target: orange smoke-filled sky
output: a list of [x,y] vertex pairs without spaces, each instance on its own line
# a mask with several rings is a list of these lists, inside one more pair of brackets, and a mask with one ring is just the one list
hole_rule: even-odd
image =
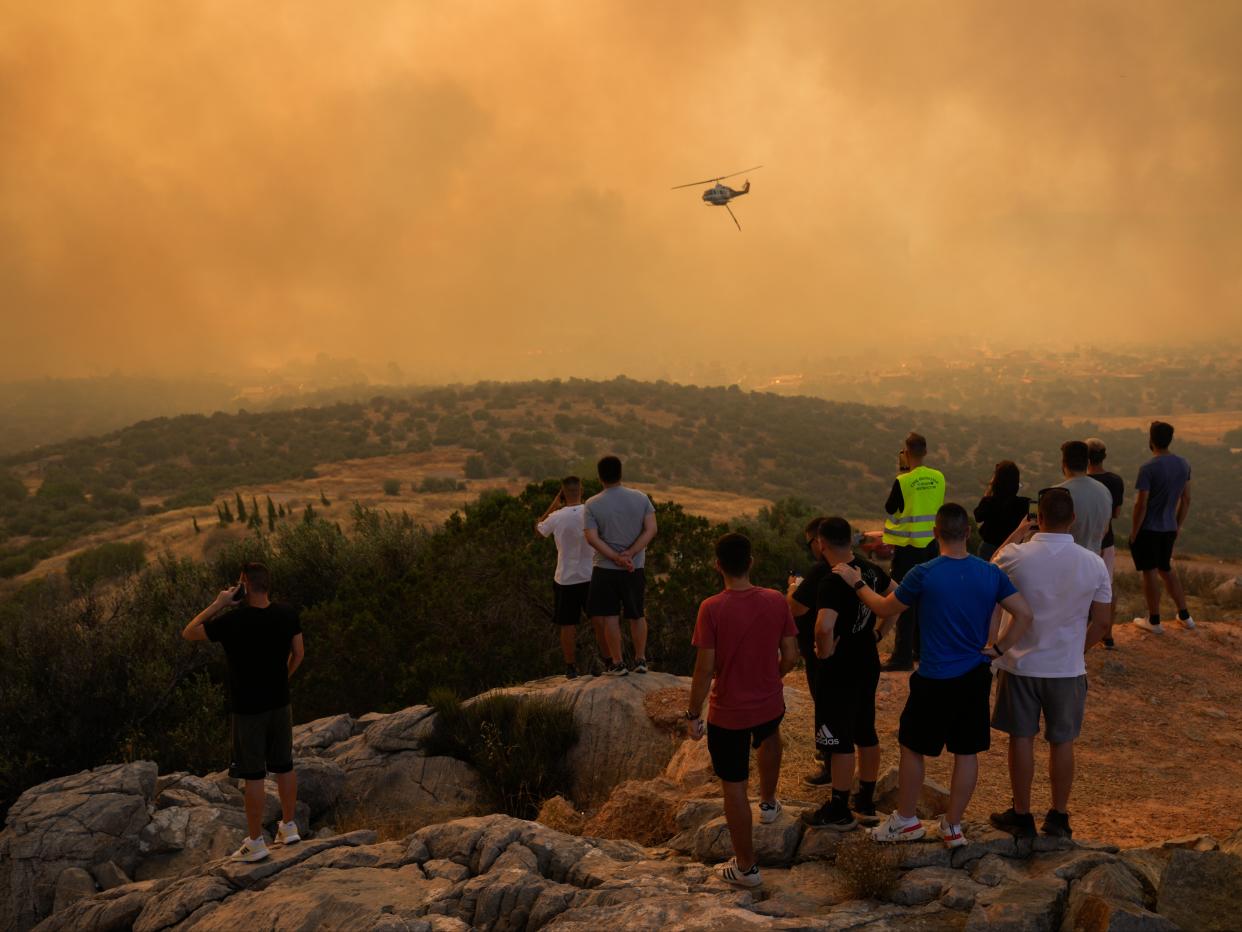
[[[240,364],[270,366],[323,351],[379,365],[394,361],[415,380],[628,374],[681,378],[709,361],[797,368],[837,354],[874,351],[879,359],[985,341],[995,346],[1236,338],[1242,315],[1242,4],[1234,2],[875,2],[739,3],[242,0],[0,0],[0,378],[120,371],[200,374]],[[695,190],[669,187],[758,163],[751,194],[734,203],[743,232]]]

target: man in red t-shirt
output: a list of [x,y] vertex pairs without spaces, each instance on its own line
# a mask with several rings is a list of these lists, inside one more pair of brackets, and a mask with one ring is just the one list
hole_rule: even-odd
[[[701,602],[692,643],[698,650],[687,717],[691,737],[698,741],[706,731],[714,771],[722,782],[725,813],[735,857],[715,868],[720,879],[741,887],[757,887],[761,881],[754,849],[748,788],[750,747],[757,749],[760,780],[760,822],[773,823],[782,810],[775,796],[782,754],[779,726],[785,711],[782,677],[794,667],[798,658],[797,631],[786,599],[775,590],[753,586],[748,578],[752,563],[751,542],[743,535],[732,533],[724,535],[715,546],[716,567],[723,577],[725,590]],[[710,684],[712,688],[706,730],[700,713]]]

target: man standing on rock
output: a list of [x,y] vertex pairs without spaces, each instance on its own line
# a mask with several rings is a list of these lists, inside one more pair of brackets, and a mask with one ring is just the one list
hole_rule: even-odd
[[644,610],[645,579],[644,574],[645,549],[658,532],[653,503],[645,493],[622,486],[622,463],[618,457],[610,455],[602,458],[596,467],[604,489],[587,501],[584,510],[584,532],[586,540],[595,551],[587,607],[593,623],[603,628],[611,664],[605,671],[606,675],[624,676],[629,672],[622,661],[621,616],[629,620],[635,658],[635,673],[647,673],[646,653],[647,627]]
[[1041,827],[1045,834],[1070,838],[1068,807],[1074,772],[1074,744],[1083,724],[1087,686],[1084,652],[1101,639],[1110,625],[1112,594],[1111,579],[1103,558],[1076,544],[1070,530],[1075,524],[1074,501],[1068,488],[1052,488],[1038,498],[1038,534],[1027,523],[1015,530],[993,559],[1023,595],[1033,611],[1033,624],[1007,649],[1002,651],[992,665],[997,672],[993,727],[1009,735],[1008,761],[1013,795],[1012,808],[991,816],[992,825],[1021,837],[1036,837],[1035,821],[1030,809],[1034,766],[1034,744],[1042,713],[1048,743],[1052,804]]
[[[572,679],[578,676],[575,653],[577,626],[586,608],[593,563],[593,552],[584,535],[584,506],[581,499],[582,483],[578,476],[568,476],[562,482],[560,490],[536,525],[537,533],[544,537],[553,536],[557,551],[557,563],[554,575],[554,622],[559,628],[560,642],[566,666],[566,677]],[[603,656],[607,654],[607,646],[599,619],[593,619],[597,641]]]
[[186,625],[181,636],[190,641],[212,640],[223,645],[227,659],[232,731],[232,759],[228,775],[245,781],[244,797],[248,836],[232,859],[247,862],[261,861],[270,855],[262,831],[266,774],[275,774],[282,812],[275,839],[277,845],[298,843],[300,838],[295,818],[297,784],[293,764],[289,679],[305,657],[299,618],[290,606],[269,601],[270,575],[264,563],[245,563],[238,586],[221,591],[213,602]]
[[[857,826],[848,797],[854,780],[856,755],[860,788],[852,809],[868,816],[876,814],[873,798],[880,762],[879,740],[875,725],[875,707],[881,667],[877,645],[887,627],[896,617],[878,619],[841,577],[830,571],[821,583],[817,598],[817,617],[814,630],[815,649],[819,662],[819,675],[815,697],[816,746],[830,763],[832,794],[829,802],[803,818],[810,826],[845,831]],[[822,519],[817,532],[826,566],[848,565],[857,569],[866,585],[874,592],[887,596],[897,587],[879,567],[852,554],[853,532],[849,522],[839,516]]]
[[713,768],[722,783],[725,814],[735,857],[717,866],[716,875],[729,884],[753,888],[761,883],[752,834],[753,823],[748,796],[750,749],[757,749],[760,782],[759,818],[764,825],[775,821],[783,808],[775,796],[782,755],[780,724],[785,711],[782,677],[798,662],[797,631],[789,608],[779,591],[753,586],[748,576],[753,562],[750,539],[733,532],[722,537],[715,546],[716,566],[724,581],[724,590],[700,603],[692,644],[698,649],[687,718],[691,737],[698,741],[705,732],[701,709],[711,687],[706,731]]
[[1149,617],[1135,617],[1133,624],[1152,634],[1163,634],[1160,614],[1161,580],[1176,605],[1180,622],[1187,630],[1195,627],[1180,580],[1172,567],[1172,556],[1177,538],[1188,514],[1190,503],[1191,466],[1186,459],[1169,451],[1175,430],[1172,425],[1161,421],[1152,421],[1149,431],[1149,447],[1154,456],[1140,468],[1135,486],[1136,494],[1130,538],[1130,545],[1134,566],[1141,573]]
[[[960,823],[975,787],[978,773],[977,755],[990,747],[989,709],[992,678],[988,664],[991,658],[1000,655],[1023,636],[1033,617],[1027,604],[1001,569],[967,553],[970,519],[962,505],[947,502],[935,514],[934,531],[941,556],[911,568],[894,594],[882,595],[870,588],[858,568],[843,562],[832,569],[856,591],[860,600],[877,616],[886,617],[919,605],[922,649],[919,671],[910,674],[908,698],[899,725],[900,758],[898,807],[872,834],[877,841],[912,841],[924,837],[925,830],[915,811],[924,780],[925,756],[938,757],[945,747],[955,756],[948,811],[940,820],[941,838],[949,848],[967,844]],[[1001,642],[993,640],[993,611],[999,603],[1016,619]]]

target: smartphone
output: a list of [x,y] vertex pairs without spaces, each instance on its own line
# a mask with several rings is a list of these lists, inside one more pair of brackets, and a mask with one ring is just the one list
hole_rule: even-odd
[[238,603],[244,600],[247,594],[244,583],[239,582],[232,597],[233,602]]

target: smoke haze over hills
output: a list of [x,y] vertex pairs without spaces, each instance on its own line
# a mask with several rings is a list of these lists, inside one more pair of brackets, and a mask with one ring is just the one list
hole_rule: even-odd
[[[1233,339],[1242,317],[1242,173],[1241,5],[1229,3],[876,3],[692,4],[313,2],[0,2],[0,288],[5,296],[0,365],[9,378],[122,371],[191,374],[279,364],[327,350],[428,381],[613,374],[678,378],[711,360],[743,357],[795,362],[886,346],[885,320],[904,313],[923,321],[917,349],[986,342]],[[735,204],[744,232],[677,184],[762,162],[750,195]]]

